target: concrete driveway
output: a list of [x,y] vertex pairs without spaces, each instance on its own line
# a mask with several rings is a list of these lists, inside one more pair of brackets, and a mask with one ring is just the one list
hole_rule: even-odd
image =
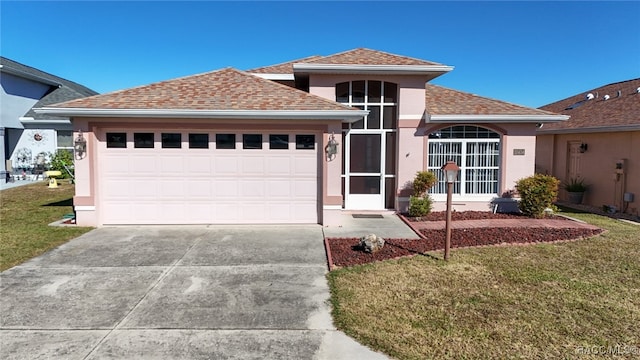
[[361,359],[382,359],[386,358],[358,344],[333,327],[327,302],[329,294],[325,276],[327,267],[321,226],[244,227],[117,227],[97,229],[41,256],[0,274],[0,359]]

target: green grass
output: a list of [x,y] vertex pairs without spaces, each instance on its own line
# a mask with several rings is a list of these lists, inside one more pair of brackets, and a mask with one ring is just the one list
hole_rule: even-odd
[[[364,344],[399,359],[570,358],[590,358],[577,352],[578,347],[590,347],[624,345],[635,348],[635,354],[626,354],[629,358],[640,355],[640,227],[597,215],[565,212],[569,215],[609,230],[601,235],[589,239],[566,243],[461,249],[454,249],[449,263],[431,257],[421,256],[342,269],[330,273],[328,277],[332,294],[333,316],[337,327]],[[442,253],[432,253],[440,258]],[[599,359],[603,355],[591,355]]]
[[88,232],[92,228],[82,227],[56,227],[48,226],[49,223],[62,219],[64,215],[73,212],[72,201],[74,190],[74,186],[64,182],[56,189],[51,189],[47,187],[48,182],[40,182],[32,184],[0,191],[0,271],[5,270],[43,253],[84,233]]

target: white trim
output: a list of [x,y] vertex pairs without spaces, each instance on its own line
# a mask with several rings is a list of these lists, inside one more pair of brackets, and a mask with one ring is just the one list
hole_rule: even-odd
[[629,124],[631,125],[608,126],[598,127],[580,128],[558,129],[548,129],[550,130],[539,129],[537,132],[538,135],[542,135],[580,133],[589,133],[612,132],[639,131],[640,131],[640,124]]
[[316,120],[339,119],[354,122],[360,120],[370,112],[363,110],[203,110],[181,109],[116,109],[94,108],[60,108],[44,107],[33,109],[37,113],[71,116],[119,117],[146,117],[169,118],[177,117],[184,118],[202,118],[227,119],[231,118],[250,119],[295,119]]
[[77,211],[95,211],[96,207],[94,206],[74,206],[74,210]]
[[255,76],[265,79],[278,81],[276,80],[295,80],[294,74],[271,73],[270,73],[249,73]]
[[342,206],[340,205],[323,205],[323,210],[342,210]]
[[412,75],[420,75],[437,73],[442,74],[453,70],[455,67],[443,65],[368,65],[346,64],[319,64],[295,63],[293,66],[294,72],[312,73],[349,74],[389,74]]
[[423,118],[423,114],[403,114],[399,116],[399,120],[420,120]]
[[520,122],[542,123],[549,122],[557,122],[569,120],[569,115],[493,115],[489,114],[485,115],[468,115],[460,114],[458,115],[428,115],[424,121],[428,123],[461,123],[459,122],[474,123],[490,122],[497,123]]
[[32,117],[20,117],[19,120],[22,124],[69,124],[70,126],[71,122],[70,119],[57,119],[59,120],[51,119],[39,119],[37,120]]

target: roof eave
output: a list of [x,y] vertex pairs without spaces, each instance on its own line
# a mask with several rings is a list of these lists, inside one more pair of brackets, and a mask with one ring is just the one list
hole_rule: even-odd
[[116,109],[94,108],[64,108],[45,107],[33,109],[37,113],[74,117],[84,116],[99,117],[126,117],[183,118],[233,119],[245,119],[268,120],[281,119],[316,120],[342,120],[350,122],[358,121],[369,113],[365,110],[203,110],[181,109]]
[[505,115],[499,114],[473,115],[458,114],[454,115],[431,115],[426,117],[425,122],[430,123],[458,123],[462,122],[469,123],[484,123],[488,122],[495,123],[549,123],[565,121],[569,119],[569,115]]
[[8,67],[5,65],[0,65],[0,72],[4,72],[16,76],[21,77],[26,79],[43,83],[47,85],[55,86],[60,88],[62,85],[61,83],[50,80],[43,77],[32,74],[15,69]]
[[372,75],[379,74],[408,75],[424,75],[443,74],[453,70],[455,67],[443,65],[375,65],[341,64],[318,64],[296,63],[292,65],[294,72],[301,73],[332,74],[368,74]]
[[538,129],[537,133],[541,135],[552,134],[561,134],[584,133],[616,132],[635,131],[640,131],[640,124],[632,124],[628,125],[624,125],[608,126],[596,127],[576,128],[554,129],[543,129],[545,128]]
[[284,81],[288,80],[291,81],[295,80],[294,74],[278,73],[249,73],[251,74],[259,77],[265,79],[275,81]]

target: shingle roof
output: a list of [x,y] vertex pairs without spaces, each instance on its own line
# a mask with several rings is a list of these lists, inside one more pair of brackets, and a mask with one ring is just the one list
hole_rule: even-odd
[[171,109],[194,110],[356,110],[350,107],[268,80],[231,68],[219,70],[155,83],[143,86],[71,101],[51,106],[58,108],[121,109]]
[[502,101],[484,97],[431,84],[426,84],[426,111],[431,115],[557,115],[551,112],[522,106]]
[[324,57],[307,62],[313,64],[336,64],[359,65],[442,65],[442,64],[409,57],[392,54],[386,52],[362,48],[359,48]]
[[[567,98],[541,107],[542,109],[571,116],[567,122],[546,125],[540,131],[548,131],[559,130],[597,128],[636,125],[640,125],[640,94],[638,90],[640,86],[640,78],[613,83],[578,94]],[[589,100],[585,97],[590,93],[595,97]],[[609,95],[609,100],[604,100],[605,95]]]
[[316,59],[323,58],[320,56],[315,55],[308,57],[283,63],[247,70],[246,72],[250,73],[273,74],[293,74],[293,63],[304,63]]

